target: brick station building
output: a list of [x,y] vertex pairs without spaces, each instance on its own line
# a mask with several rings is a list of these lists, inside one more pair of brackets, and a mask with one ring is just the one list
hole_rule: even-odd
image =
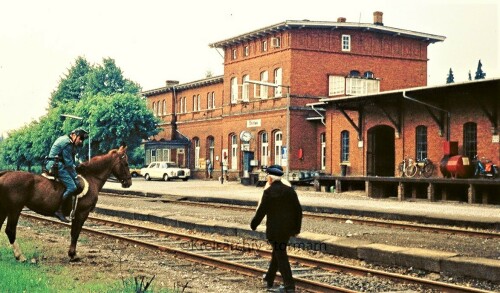
[[[427,133],[427,150],[432,161],[439,161],[441,144],[451,132],[452,138],[459,140],[466,120],[476,124],[477,150],[486,148],[485,156],[498,157],[497,129],[498,125],[498,95],[485,99],[483,111],[478,104],[474,104],[475,109],[469,113],[468,101],[476,99],[473,94],[460,97],[461,109],[468,114],[453,113],[452,117],[462,117],[456,120],[444,119],[447,113],[428,106],[413,107],[402,97],[403,89],[418,88],[417,92],[408,91],[408,96],[429,94],[424,100],[431,104],[436,95],[457,93],[452,86],[427,90],[427,45],[445,40],[443,36],[384,26],[381,12],[375,12],[373,23],[347,22],[345,18],[339,18],[335,21],[287,21],[242,34],[209,45],[224,52],[224,74],[182,84],[175,81],[166,81],[166,86],[142,92],[153,113],[160,118],[162,131],[145,143],[146,163],[156,160],[174,161],[193,170],[193,178],[205,178],[207,159],[214,165],[214,176],[220,176],[223,164],[227,166],[229,178],[246,177],[266,165],[277,164],[283,165],[290,179],[296,180],[318,170],[327,174],[339,174],[342,166],[348,166],[347,171],[349,175],[370,175],[393,176],[399,160],[406,156],[416,157],[415,131],[422,135],[420,125],[425,126]],[[447,97],[439,96],[436,107],[455,106]],[[498,80],[488,86],[498,94]],[[465,84],[456,87],[461,91],[469,86]],[[469,85],[476,90],[480,81]],[[485,128],[489,135],[482,135]]]

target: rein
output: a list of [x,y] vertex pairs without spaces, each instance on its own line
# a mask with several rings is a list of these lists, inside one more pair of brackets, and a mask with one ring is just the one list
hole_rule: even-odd
[[[110,169],[110,170],[105,178],[102,178],[96,175],[93,177],[95,177],[101,181],[107,181],[107,180],[111,174],[115,166],[121,162],[121,159],[125,158],[126,155],[124,154],[119,157],[117,161],[116,160]],[[132,177],[131,176],[127,176],[123,177],[124,176],[118,176],[123,178],[116,178],[118,179],[120,183],[125,184],[128,179],[129,181]],[[122,175],[124,174],[119,174]]]

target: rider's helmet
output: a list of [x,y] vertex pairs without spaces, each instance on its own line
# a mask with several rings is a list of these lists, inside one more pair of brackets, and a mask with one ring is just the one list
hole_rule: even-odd
[[79,136],[82,141],[88,138],[89,136],[88,132],[83,129],[79,128],[74,130],[70,133],[72,134],[76,134],[75,135]]

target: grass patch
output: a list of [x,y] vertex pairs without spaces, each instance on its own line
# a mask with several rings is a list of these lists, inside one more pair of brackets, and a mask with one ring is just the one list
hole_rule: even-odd
[[128,279],[97,277],[102,274],[97,272],[94,280],[79,281],[78,270],[69,263],[60,263],[61,257],[66,255],[66,251],[56,247],[53,243],[44,243],[35,239],[31,239],[18,231],[21,240],[19,243],[24,254],[29,261],[22,263],[15,260],[11,247],[4,233],[0,233],[0,287],[2,292],[15,293],[20,292],[33,292],[37,293],[54,292],[107,292],[111,293],[118,292],[181,292],[177,290],[167,290],[163,289],[155,290],[155,283],[151,284],[147,291],[143,291],[143,288],[138,287],[133,277]]

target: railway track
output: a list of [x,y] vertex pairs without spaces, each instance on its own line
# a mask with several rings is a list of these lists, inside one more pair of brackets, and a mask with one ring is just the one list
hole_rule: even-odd
[[[479,237],[493,239],[500,239],[500,233],[491,231],[475,229],[470,229],[451,227],[413,223],[407,223],[358,217],[352,216],[342,216],[338,215],[304,212],[304,217],[306,217],[320,220],[339,221],[351,221],[352,224],[374,226],[387,228],[391,228],[416,231],[467,236],[468,237]],[[255,207],[241,206],[217,203],[185,201],[158,199],[149,199],[149,201],[155,202],[170,203],[193,206],[215,208],[251,212],[255,212]],[[106,193],[108,195],[117,196],[116,194]]]
[[[145,247],[173,254],[194,262],[234,271],[247,276],[261,276],[266,270],[269,260],[271,251],[250,243],[235,243],[205,238],[167,230],[150,228],[144,225],[134,225],[90,216],[84,227],[83,231],[128,242]],[[488,292],[483,290],[392,273],[342,264],[295,255],[289,255],[297,287],[310,292],[359,292],[364,290],[352,284],[360,284],[352,279],[362,279],[361,283],[369,283],[376,288],[379,283],[387,290],[391,291],[412,290],[431,290],[431,292]],[[41,216],[25,210],[22,215],[29,218],[53,223],[59,225],[67,225],[54,219]]]

